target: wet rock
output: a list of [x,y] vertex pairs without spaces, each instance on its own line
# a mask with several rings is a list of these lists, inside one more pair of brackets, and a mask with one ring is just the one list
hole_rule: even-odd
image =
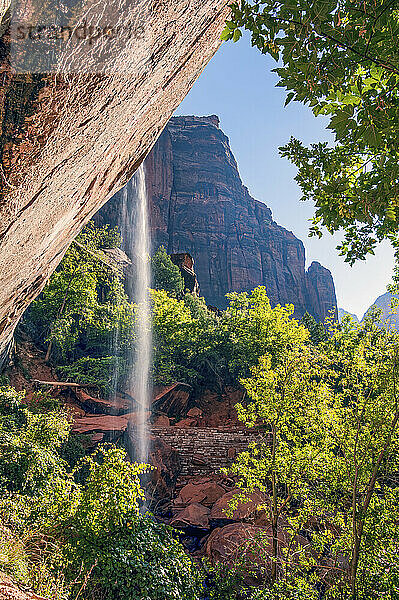
[[208,529],[209,525],[209,519],[210,509],[196,502],[192,502],[186,507],[176,516],[171,520],[170,525],[179,528],[185,528],[190,527],[204,529]]
[[170,417],[180,418],[186,411],[189,399],[192,389],[190,385],[181,382],[177,382],[167,386],[158,386],[155,390],[155,395],[152,404],[153,409],[156,409]]
[[207,507],[211,506],[220,498],[225,495],[225,489],[209,478],[204,478],[197,483],[191,482],[184,486],[180,491],[179,495],[175,501],[175,506],[193,503],[200,503]]
[[87,414],[86,416],[75,419],[72,428],[73,433],[86,434],[97,432],[110,433],[121,433],[126,430],[129,419],[129,414],[123,416],[103,415],[97,415]]
[[181,468],[178,454],[174,449],[159,438],[154,436],[150,436],[150,451],[149,462],[156,468],[151,473],[151,486],[153,495],[157,499],[171,498],[173,496],[177,479]]
[[[82,417],[76,418],[72,426],[72,431],[75,433],[86,434],[94,432],[102,432],[106,434],[113,434],[113,438],[116,435],[121,434],[125,431],[129,422],[132,427],[137,427],[142,417],[139,413],[134,412],[121,415],[105,415],[87,414]],[[148,419],[151,413],[147,412],[144,417]]]
[[89,395],[84,390],[78,389],[74,392],[77,398],[84,409],[88,412],[96,414],[118,415],[122,415],[130,412],[132,407],[130,402],[127,398],[123,398],[119,396],[109,400],[101,398],[97,398]]
[[[168,444],[159,437],[149,434],[149,454],[148,461],[154,468],[148,475],[148,494],[152,503],[164,502],[172,497],[174,493],[176,481],[180,473],[181,467],[178,453]],[[138,450],[140,446],[139,433],[136,423],[129,419],[128,424],[123,436],[123,443],[128,453],[131,460],[139,460]]]

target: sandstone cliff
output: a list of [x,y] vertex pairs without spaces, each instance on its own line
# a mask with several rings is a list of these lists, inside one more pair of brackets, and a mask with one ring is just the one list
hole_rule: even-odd
[[[226,305],[225,294],[231,291],[248,291],[259,285],[266,285],[272,304],[293,302],[298,317],[307,310],[318,320],[323,320],[331,309],[336,310],[336,301],[334,283],[330,272],[315,261],[305,272],[305,250],[302,242],[291,233],[273,221],[270,209],[263,203],[252,198],[241,180],[235,159],[231,151],[228,139],[219,126],[218,116],[201,117],[182,116],[172,118],[146,160],[147,187],[151,205],[153,241],[154,247],[163,243],[169,254],[187,252],[193,256],[201,293],[209,304],[221,307]],[[116,224],[120,197],[118,193],[101,211],[100,220]]]
[[[93,18],[96,24],[111,17],[118,23],[137,22],[140,35],[124,40],[108,35],[92,44],[66,50],[50,73],[36,65],[37,71],[12,70],[13,48],[7,31],[11,12],[0,10],[0,65],[3,85],[0,89],[0,196],[0,358],[11,338],[15,326],[26,307],[40,291],[74,237],[90,217],[130,178],[153,144],[176,107],[181,101],[219,45],[221,32],[228,10],[224,0],[168,0],[104,1],[82,0],[81,13],[85,19]],[[31,1],[29,11],[33,8],[47,10],[47,3]]]

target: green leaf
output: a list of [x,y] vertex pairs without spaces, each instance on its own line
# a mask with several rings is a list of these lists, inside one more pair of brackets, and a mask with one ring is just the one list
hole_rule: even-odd
[[233,42],[236,42],[241,38],[242,34],[240,30],[238,29],[237,28],[234,32],[233,37]]
[[286,100],[285,101],[285,106],[286,106],[291,102],[295,95],[295,93],[294,92],[290,92],[287,96]]

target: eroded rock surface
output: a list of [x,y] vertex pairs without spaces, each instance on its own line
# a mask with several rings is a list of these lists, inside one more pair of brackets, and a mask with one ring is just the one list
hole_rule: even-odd
[[[187,93],[206,64],[220,44],[220,33],[229,10],[224,0],[165,0],[149,3],[145,0],[132,3],[116,3],[126,9],[129,19],[139,19],[145,12],[144,29],[140,38],[130,40],[115,59],[122,68],[120,72],[108,72],[82,72],[52,75],[13,74],[7,66],[6,45],[2,45],[3,86],[0,90],[1,157],[0,182],[1,188],[0,227],[0,355],[4,353],[21,314],[42,289],[46,281],[62,258],[69,244],[87,221],[111,196],[127,182],[147,154],[175,109]],[[97,12],[103,6],[110,3],[96,3]]]

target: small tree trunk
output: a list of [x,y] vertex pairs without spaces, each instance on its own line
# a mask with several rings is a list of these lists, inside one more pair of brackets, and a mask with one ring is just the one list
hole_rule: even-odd
[[[272,554],[271,577],[271,582],[276,582],[277,578],[277,569],[278,547],[278,518],[277,495],[277,489],[275,472],[273,465],[272,482],[272,517],[271,521],[272,527]],[[273,425],[272,432],[272,462],[274,463],[276,451],[276,445],[277,441],[276,436],[276,429]]]

